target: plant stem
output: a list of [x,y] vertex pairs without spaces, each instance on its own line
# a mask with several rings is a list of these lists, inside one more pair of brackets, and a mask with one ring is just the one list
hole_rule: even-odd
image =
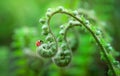
[[[50,20],[51,20],[52,16],[58,13],[60,13],[68,15],[71,17],[72,17],[81,23],[91,34],[92,35],[99,46],[104,54],[109,66],[112,71],[114,75],[115,76],[117,76],[115,72],[114,68],[108,56],[108,54],[106,50],[102,44],[99,39],[96,35],[91,29],[91,28],[87,26],[84,22],[75,16],[70,13],[66,11],[61,11],[63,12],[57,11],[53,12],[52,12],[51,16],[50,17],[50,18],[49,17],[47,24],[48,22],[48,26],[50,24]],[[51,32],[50,25],[49,27],[50,31],[54,38],[54,39],[56,43],[57,49],[58,49],[57,39],[56,38],[52,32]]]
[[60,12],[66,14],[73,17],[74,18],[82,24],[91,34],[94,38],[101,49],[104,54],[106,59],[108,63],[110,68],[112,71],[114,75],[115,76],[116,76],[116,74],[113,66],[112,65],[112,64],[108,56],[108,54],[106,50],[99,40],[98,38],[92,30],[87,26],[86,26],[84,22],[79,19],[68,12]]

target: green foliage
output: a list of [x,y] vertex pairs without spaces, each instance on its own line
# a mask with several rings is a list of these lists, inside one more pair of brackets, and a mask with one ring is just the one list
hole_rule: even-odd
[[10,50],[6,47],[2,46],[0,48],[0,57],[1,55],[0,60],[0,75],[3,76],[7,76],[8,74],[8,66],[9,68],[8,62],[9,64],[8,59],[8,50]]
[[[119,22],[120,18],[119,11],[119,0],[73,0],[35,0],[19,0],[21,1],[15,0],[1,0],[0,3],[0,57],[0,76],[37,76],[115,76],[115,74],[118,76],[120,75],[120,65],[119,60],[120,62],[119,43],[120,39],[119,30]],[[34,45],[41,40],[42,42],[36,46]],[[101,44],[97,44],[95,36]],[[72,17],[64,14],[68,13],[72,15]],[[88,28],[87,30],[83,24],[85,24]],[[55,11],[59,11],[52,15]],[[80,23],[79,21],[80,20],[84,23]],[[100,45],[104,48],[102,50]],[[48,7],[47,13],[45,12]],[[44,17],[44,12],[46,14]],[[61,7],[64,6],[65,8]],[[38,18],[43,17],[40,19]]]
[[[11,66],[10,70],[14,68],[15,68],[11,73],[10,72],[11,76],[16,76],[21,75],[25,76],[26,75],[31,74],[31,73],[30,69],[34,71],[31,72],[36,72],[37,69],[37,71],[41,70],[37,68],[40,67],[41,67],[43,63],[42,64],[42,59],[41,61],[37,61],[40,60],[38,56],[37,58],[34,52],[36,51],[34,51],[35,49],[36,48],[34,42],[39,38],[38,34],[39,35],[36,28],[30,27],[32,28],[24,27],[23,28],[17,29],[16,28],[15,33],[13,37],[14,41],[12,44],[12,50],[10,54],[11,54],[10,60],[13,60],[9,62],[12,62],[14,65]],[[31,56],[30,59],[29,60],[29,55],[30,57],[32,54],[32,58]],[[35,59],[37,60],[34,60]]]

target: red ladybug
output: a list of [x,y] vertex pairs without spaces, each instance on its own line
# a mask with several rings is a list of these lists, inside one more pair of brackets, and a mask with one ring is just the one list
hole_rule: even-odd
[[36,45],[37,47],[41,45],[43,42],[42,40],[38,40],[37,42],[36,40]]

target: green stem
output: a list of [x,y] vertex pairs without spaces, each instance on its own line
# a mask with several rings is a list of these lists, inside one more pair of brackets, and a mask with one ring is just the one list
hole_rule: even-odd
[[104,54],[106,59],[108,63],[110,68],[112,71],[114,75],[115,76],[116,76],[116,74],[111,62],[108,56],[108,54],[106,50],[99,40],[97,36],[95,34],[89,27],[85,25],[85,23],[78,18],[71,14],[72,13],[66,12],[60,12],[66,14],[74,18],[82,24],[91,34],[94,38],[101,49]]
[[[70,28],[74,27],[68,24],[67,28],[65,28],[65,30],[64,39],[67,44],[68,46],[69,44],[67,40],[67,33],[69,29]],[[70,49],[71,49],[69,46],[67,47]],[[78,38],[75,39],[78,41]],[[78,43],[77,45],[79,45]],[[76,36],[77,38],[77,35]]]
[[[66,11],[61,11],[63,12],[58,11],[54,11],[56,12],[53,12],[49,18],[47,24],[48,22],[48,26],[50,23],[50,19],[51,21],[52,16],[58,13],[62,13],[70,16],[71,17],[72,17],[81,23],[91,34],[92,35],[99,46],[104,54],[109,66],[112,71],[114,75],[115,76],[116,76],[116,74],[111,62],[108,56],[108,54],[106,50],[102,44],[99,39],[96,35],[91,29],[90,27],[89,27],[82,21],[81,20],[70,13]],[[49,27],[50,31],[54,38],[54,39],[56,43],[57,49],[58,49],[57,39],[56,38],[52,32],[51,32],[50,25]]]
[[59,13],[57,11],[53,13],[52,14],[49,18],[48,17],[47,23],[49,30],[49,31],[54,39],[56,44],[56,50],[58,50],[58,43],[56,38],[51,30],[50,25],[50,21],[52,17],[55,13]]

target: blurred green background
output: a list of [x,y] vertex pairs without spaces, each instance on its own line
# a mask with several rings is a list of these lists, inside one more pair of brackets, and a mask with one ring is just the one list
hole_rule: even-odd
[[[80,35],[80,45],[77,51],[73,54],[73,58],[71,62],[70,66],[63,68],[58,68],[55,64],[48,60],[44,60],[32,57],[26,57],[26,53],[22,51],[28,49],[35,51],[35,41],[39,39],[45,38],[41,36],[41,30],[40,28],[41,26],[39,22],[39,19],[44,16],[47,9],[48,8],[55,8],[59,6],[63,6],[66,8],[73,10],[81,8],[87,10],[92,10],[95,14],[99,21],[101,21],[102,26],[100,25],[98,26],[103,27],[103,28],[110,36],[110,40],[113,47],[119,52],[120,52],[120,29],[119,31],[120,25],[120,7],[119,9],[120,0],[0,0],[0,76],[107,76],[107,72],[108,68],[106,64],[102,61],[100,59],[100,55],[98,49],[95,47],[96,45],[90,42],[91,38],[89,34],[84,33]],[[65,17],[55,16],[53,20],[52,21],[52,25],[57,25],[53,27],[57,27],[63,23],[66,19]],[[120,57],[116,57],[118,58],[116,59],[120,61]],[[57,17],[61,18],[59,21]],[[58,30],[53,30],[56,31]]]

